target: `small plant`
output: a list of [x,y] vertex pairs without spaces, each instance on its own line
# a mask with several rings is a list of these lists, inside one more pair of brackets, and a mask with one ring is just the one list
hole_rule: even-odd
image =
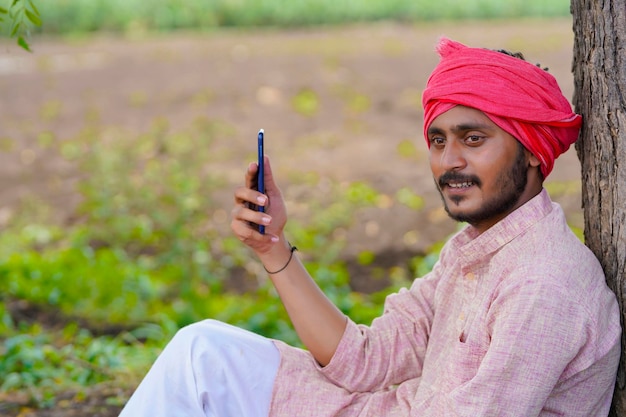
[[[95,338],[86,331],[70,326],[60,333],[43,332],[41,328],[35,326],[28,329],[22,329],[20,333],[6,338],[0,349],[0,373],[3,377],[0,386],[0,391],[20,391],[28,394],[33,405],[40,407],[47,407],[54,404],[56,394],[61,390],[82,390],[87,386],[94,385],[107,381],[117,379],[131,363],[131,359],[145,369],[147,364],[145,359],[138,361],[135,352],[138,347],[125,344],[120,338],[100,337]],[[118,384],[126,385],[120,377]],[[154,359],[154,354],[148,355],[143,354]]]

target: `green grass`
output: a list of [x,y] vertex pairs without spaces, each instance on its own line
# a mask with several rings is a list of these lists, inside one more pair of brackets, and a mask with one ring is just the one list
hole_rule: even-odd
[[22,329],[20,333],[5,338],[0,361],[0,367],[3,377],[0,387],[0,391],[19,391],[30,396],[32,404],[41,407],[54,405],[56,395],[60,389],[73,391],[79,393],[87,387],[113,381],[121,387],[132,388],[128,382],[128,376],[133,381],[139,377],[133,370],[146,369],[157,354],[157,349],[128,343],[120,337],[93,337],[89,332],[71,325],[59,332],[45,332],[35,326],[28,329]]
[[154,0],[150,1],[134,0],[60,0],[55,2],[35,1],[42,16],[43,23],[42,32],[50,34],[83,33],[103,30],[115,32],[162,31],[181,29],[210,29],[220,27],[258,27],[262,26],[289,27],[384,20],[392,20],[412,22],[447,19],[484,19],[528,17],[532,16],[551,17],[568,15],[570,2],[566,0],[510,0],[506,1],[492,0],[442,0],[435,2],[428,0],[307,0],[295,1],[273,0]]

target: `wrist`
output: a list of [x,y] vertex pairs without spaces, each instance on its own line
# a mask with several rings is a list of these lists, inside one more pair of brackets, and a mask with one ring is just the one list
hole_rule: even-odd
[[294,255],[293,254],[297,249],[288,242],[283,236],[273,247],[271,250],[259,256],[259,258],[266,272],[271,275],[280,272],[288,267],[293,260]]
[[296,246],[291,245],[288,241],[290,247],[289,250],[289,256],[287,260],[282,267],[279,268],[275,270],[268,270],[268,268],[264,266],[265,271],[269,274],[272,275],[276,274],[283,271],[284,270],[288,267],[291,262],[293,258],[293,253],[298,250]]

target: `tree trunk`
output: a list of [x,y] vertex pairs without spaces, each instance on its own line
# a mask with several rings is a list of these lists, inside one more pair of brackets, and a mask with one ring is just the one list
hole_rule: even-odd
[[[620,306],[623,325],[626,311],[626,60],[626,0],[571,0],[575,38],[573,67],[575,87],[574,104],[576,111],[583,115],[584,121],[580,139],[575,145],[582,168],[582,199],[585,221],[585,242],[598,258],[603,266],[609,287],[616,293]],[[622,355],[613,402],[611,416],[626,416],[626,356],[624,352],[626,337],[626,332],[622,336]]]

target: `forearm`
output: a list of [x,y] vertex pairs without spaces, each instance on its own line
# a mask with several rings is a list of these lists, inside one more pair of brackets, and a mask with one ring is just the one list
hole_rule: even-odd
[[[347,318],[325,295],[309,274],[296,254],[291,254],[289,245],[283,237],[272,250],[260,256],[260,260],[268,271],[272,272],[280,270],[280,272],[271,273],[270,277],[301,340],[321,366],[325,366],[330,362],[345,330]],[[286,264],[291,255],[291,260]]]
[[[235,206],[232,212],[231,228],[239,239],[254,250],[270,275],[296,330],[302,341],[320,364],[325,366],[332,358],[344,332],[347,318],[330,302],[310,276],[296,255],[292,253],[283,233],[283,229],[287,220],[286,208],[280,191],[274,181],[269,158],[265,157],[265,196],[253,189],[258,168],[257,164],[249,164],[245,179],[245,186],[235,189]],[[260,234],[251,224],[266,225],[265,234]],[[265,213],[250,209],[250,204],[265,206]]]
[[330,364],[323,369],[324,375],[335,383],[351,392],[370,392],[384,389],[421,376],[428,343],[430,325],[432,317],[431,310],[422,296],[433,293],[436,284],[434,279],[421,281],[411,291],[403,290],[386,298],[384,313],[373,320],[369,326],[348,322],[339,346]]

